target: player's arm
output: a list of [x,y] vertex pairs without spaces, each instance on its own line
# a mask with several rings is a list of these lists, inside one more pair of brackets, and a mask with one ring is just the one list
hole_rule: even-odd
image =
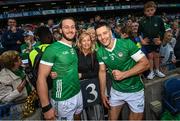
[[135,66],[129,70],[125,71],[113,70],[112,73],[114,77],[115,80],[122,80],[129,77],[140,74],[146,70],[149,69],[150,65],[148,60],[144,54],[143,54],[141,50],[140,50],[133,55],[130,57],[132,58],[137,62]]
[[49,75],[51,70],[51,66],[50,66],[43,64],[40,63],[39,68],[38,74],[37,87],[37,91],[40,99],[41,105],[42,108],[47,109],[43,112],[44,114],[45,119],[51,120],[49,119],[54,120],[55,118],[55,111],[56,110],[52,109],[52,106],[49,101],[48,90],[48,88],[46,80],[48,76]]
[[150,65],[148,59],[147,60],[146,56],[143,56],[137,63],[133,68],[127,71],[125,77],[128,78],[126,77],[131,77],[131,76],[140,74],[145,71],[149,69]]
[[109,108],[109,102],[107,97],[105,93],[106,87],[106,66],[103,64],[99,64],[99,76],[100,86],[100,90],[101,98],[105,107],[108,108]]
[[40,99],[41,105],[42,107],[47,105],[49,104],[48,89],[47,83],[46,80],[48,76],[49,75],[51,70],[51,66],[50,66],[43,64],[40,63],[39,68],[38,74],[37,85],[37,91]]

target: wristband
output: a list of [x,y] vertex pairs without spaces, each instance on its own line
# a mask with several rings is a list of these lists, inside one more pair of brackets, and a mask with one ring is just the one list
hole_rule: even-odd
[[50,103],[46,106],[42,107],[42,112],[45,113],[51,109],[52,107],[51,103]]

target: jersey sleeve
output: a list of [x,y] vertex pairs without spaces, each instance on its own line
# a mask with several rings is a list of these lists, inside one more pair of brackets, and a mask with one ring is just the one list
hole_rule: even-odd
[[43,54],[43,55],[41,59],[40,63],[43,64],[50,66],[53,66],[55,59],[56,55],[56,51],[55,53],[53,47],[47,47]]
[[129,53],[132,59],[137,62],[143,57],[146,55],[136,46],[134,42],[133,43],[130,39],[128,40],[127,41],[128,45]]

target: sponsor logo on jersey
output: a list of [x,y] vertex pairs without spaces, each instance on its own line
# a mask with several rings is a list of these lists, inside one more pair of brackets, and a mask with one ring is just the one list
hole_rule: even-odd
[[69,52],[67,51],[63,51],[62,54],[65,55],[69,54]]
[[118,54],[119,57],[122,57],[123,55],[122,51],[121,53],[120,51]]
[[72,49],[70,50],[71,54],[75,54],[74,49]]
[[156,27],[159,25],[155,24],[153,25]]
[[103,60],[106,60],[107,58],[107,56],[102,57]]

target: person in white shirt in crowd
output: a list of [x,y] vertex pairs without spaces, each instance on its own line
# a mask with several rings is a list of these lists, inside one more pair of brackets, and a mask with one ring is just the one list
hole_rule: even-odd
[[164,35],[163,42],[160,48],[161,64],[163,68],[164,66],[164,71],[169,70],[175,69],[176,58],[174,54],[174,47],[176,43],[176,39],[174,38],[173,37],[171,29],[167,29]]

